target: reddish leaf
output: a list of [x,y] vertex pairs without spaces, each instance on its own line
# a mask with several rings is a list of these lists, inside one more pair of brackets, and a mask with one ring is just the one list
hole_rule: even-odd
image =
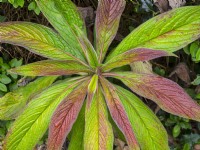
[[125,65],[135,62],[140,61],[146,61],[154,59],[159,57],[166,56],[175,56],[174,54],[169,52],[163,51],[155,50],[144,48],[138,48],[136,49],[130,50],[119,55],[114,57],[106,62],[106,63],[103,67],[103,69],[104,71],[108,70]]
[[140,149],[132,129],[130,122],[122,104],[116,92],[116,90],[114,86],[105,79],[104,78],[100,78],[102,86],[104,91],[104,95],[109,109],[112,117],[114,121],[115,121],[119,128],[123,133],[128,143],[130,149],[133,150],[138,150]]
[[135,74],[130,72],[124,73],[119,72],[121,73],[117,73],[113,76],[123,81],[131,90],[140,95],[147,98],[152,100],[158,104],[162,109],[173,114],[183,117],[195,120],[200,121],[200,107],[179,85],[172,81],[156,75],[150,74]]
[[126,0],[100,0],[99,3],[98,10],[97,8],[96,27],[96,35],[97,51],[100,56],[100,61],[104,59],[103,58],[105,55],[109,47],[117,32],[121,15],[125,7],[126,2],[124,1]]
[[79,112],[80,112],[82,106],[85,99],[86,93],[87,91],[88,81],[84,82],[79,86],[72,92],[68,95],[64,101],[60,104],[54,113],[52,118],[49,131],[48,146],[48,150],[60,150],[66,138],[72,127],[72,126],[76,120]]

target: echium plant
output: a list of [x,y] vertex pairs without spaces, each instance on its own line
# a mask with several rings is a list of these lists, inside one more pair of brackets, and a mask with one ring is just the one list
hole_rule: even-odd
[[[129,34],[117,47],[107,54],[108,49],[117,32],[121,15],[125,7],[125,0],[100,0],[97,10],[95,28],[95,44],[92,44],[87,38],[85,24],[75,5],[69,0],[37,0],[37,4],[43,13],[57,32],[47,27],[37,24],[26,22],[9,22],[0,24],[0,42],[18,45],[26,48],[33,52],[49,59],[14,68],[10,72],[25,76],[48,76],[40,78],[24,88],[26,89],[7,95],[0,102],[0,113],[1,119],[12,119],[19,115],[13,125],[5,140],[4,148],[7,150],[32,150],[40,138],[42,137],[49,127],[49,135],[47,145],[49,150],[60,150],[67,136],[70,141],[68,149],[82,150],[80,149],[91,150],[101,149],[104,150],[112,150],[114,137],[113,130],[123,133],[130,150],[169,150],[168,143],[167,133],[158,119],[154,114],[134,93],[151,100],[158,104],[161,109],[176,115],[194,120],[200,121],[200,109],[199,105],[189,97],[181,87],[172,81],[146,71],[123,71],[119,69],[115,69],[132,63],[145,61],[164,56],[173,56],[172,52],[180,49],[200,37],[200,6],[191,6],[179,8],[157,16],[144,23]],[[71,75],[66,79],[55,83],[49,86],[57,77],[63,75]],[[112,77],[122,81],[124,86],[112,83]],[[132,92],[123,87],[128,87]],[[136,64],[135,67],[141,67]]]

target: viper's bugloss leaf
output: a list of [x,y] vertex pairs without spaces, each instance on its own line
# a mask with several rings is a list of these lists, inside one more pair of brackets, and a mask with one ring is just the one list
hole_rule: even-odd
[[81,73],[86,72],[84,73],[91,72],[91,70],[87,67],[80,63],[76,61],[61,61],[47,60],[43,60],[45,61],[41,61],[18,67],[13,69],[9,70],[9,72],[18,74],[26,76],[42,76],[59,75],[68,75]]
[[74,60],[73,55],[76,56],[76,53],[66,45],[65,41],[56,33],[51,29],[42,25],[32,23],[28,22],[8,22],[4,23],[0,23],[0,42],[6,43],[13,44],[24,47],[32,52],[48,58],[59,60]]
[[17,119],[11,128],[10,133],[8,134],[6,139],[4,148],[7,150],[28,150],[33,149],[36,144],[46,131],[49,125],[51,117],[53,113],[56,109],[59,104],[76,86],[82,82],[82,80],[77,80],[79,81],[74,80],[68,81],[69,80],[65,81],[62,81],[62,83],[58,83],[52,86],[46,90],[44,91],[30,102],[27,107],[24,111]]
[[54,77],[42,77],[38,79],[37,79],[33,82],[30,83],[24,87],[21,87],[16,90],[12,92],[7,93],[4,97],[0,98],[0,119],[3,120],[9,120],[13,119],[19,115],[19,113],[21,113],[26,105],[27,102],[37,94],[49,86],[55,81],[57,77],[56,76]]
[[150,74],[136,74],[129,72],[119,72],[115,77],[119,79],[127,85],[131,90],[140,95],[147,98],[152,100],[157,103],[160,107],[161,108],[166,111],[176,115],[195,120],[200,121],[200,106],[176,83],[170,80],[156,75]]
[[75,31],[77,35],[78,40],[81,46],[83,52],[89,65],[94,68],[98,65],[98,61],[96,52],[93,46],[90,42],[87,37],[84,33],[84,32],[80,30],[80,29],[76,27],[76,31]]
[[84,150],[84,137],[85,121],[85,104],[84,104],[81,110],[75,123],[74,124],[72,129],[69,135],[70,135],[70,139],[69,137],[70,142],[68,148],[66,149],[71,150]]
[[151,49],[143,48],[139,48],[131,50],[130,50],[119,55],[114,57],[107,62],[103,65],[102,70],[105,71],[110,70],[114,68],[123,66],[134,62],[141,61],[146,61],[154,59],[159,57],[166,56],[174,56],[174,54],[172,53],[157,50],[157,51]]
[[100,77],[101,83],[103,90],[107,105],[109,109],[111,115],[113,119],[119,128],[123,133],[125,137],[130,149],[133,150],[138,150],[140,149],[135,136],[129,120],[125,110],[122,104],[118,95],[117,95],[115,87],[105,79]]
[[130,33],[107,58],[108,60],[115,56],[134,48],[139,47],[143,47],[152,49],[163,50],[170,52],[173,52],[182,48],[200,37],[200,6],[185,6],[187,7],[183,7],[175,9],[174,9],[165,13],[163,13],[147,21]]
[[125,7],[126,1],[124,0],[111,0],[113,1],[107,0],[100,0],[98,6],[97,12],[95,25],[96,27],[96,47],[99,58],[100,56],[99,60],[102,61],[108,49],[108,48],[113,40],[118,30],[120,19],[123,11]]
[[65,140],[73,125],[76,120],[78,115],[80,111],[86,96],[87,92],[88,81],[85,81],[70,93],[60,104],[57,108],[53,115],[50,125],[49,132],[48,145],[47,143],[48,150],[58,150],[62,149],[62,146],[65,141]]
[[123,105],[127,114],[133,129],[139,144],[142,150],[169,150],[168,143],[168,137],[166,132],[162,124],[153,112],[137,97],[134,94],[123,88],[118,86],[116,86],[116,90]]
[[[106,105],[105,100],[101,91],[101,89],[99,86],[97,91],[93,97],[91,104],[92,105],[86,105],[85,122],[84,144],[84,149],[87,150],[112,150],[113,148],[113,143],[114,139],[112,129],[112,127],[108,119],[108,114]],[[87,103],[89,102],[87,98]]]
[[76,53],[76,57],[83,59],[82,53],[81,52],[81,48],[77,38],[73,30],[73,29],[76,30],[75,27],[75,25],[79,27],[83,31],[85,31],[85,26],[83,21],[77,9],[71,0],[36,0],[38,6],[42,12],[55,29],[56,29],[66,42],[70,48],[72,50]]

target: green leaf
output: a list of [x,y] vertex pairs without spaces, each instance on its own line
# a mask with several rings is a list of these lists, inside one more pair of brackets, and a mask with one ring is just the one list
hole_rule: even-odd
[[8,76],[4,75],[0,75],[0,82],[2,82],[4,84],[8,84],[12,82],[11,80]]
[[28,10],[35,10],[37,6],[36,2],[34,1],[32,1],[28,6]]
[[106,0],[100,0],[98,4],[98,5],[95,24],[96,28],[96,47],[99,58],[99,62],[103,61],[103,59],[108,49],[108,48],[115,37],[116,33],[117,33],[121,16],[126,4],[126,1],[124,0],[112,0],[114,1]]
[[183,7],[175,9],[159,15],[147,21],[130,33],[118,46],[109,56],[107,59],[109,60],[110,59],[114,56],[118,55],[131,49],[139,47],[147,48],[159,50],[164,50],[169,52],[173,52],[178,50],[184,47],[193,41],[199,38],[200,34],[199,29],[200,31],[200,6],[186,6],[188,7]]
[[24,0],[18,0],[16,1],[19,6],[22,7],[24,6]]
[[41,61],[33,63],[19,67],[9,70],[10,73],[21,74],[19,75],[30,76],[41,76],[58,75],[63,75],[78,74],[84,72],[86,73],[91,72],[90,68],[76,61],[61,61],[47,60],[43,60],[45,61]]
[[165,150],[169,149],[168,144],[168,139],[167,134],[162,124],[153,112],[137,97],[132,93],[125,89],[118,86],[116,86],[117,92],[123,105],[128,116],[135,134],[138,141],[140,145],[142,150]]
[[[101,91],[101,90],[100,86],[97,91],[93,97],[92,102],[91,104],[87,104],[86,106],[85,119],[85,124],[84,143],[84,149],[90,150],[99,149],[112,150],[113,148],[113,144],[114,138],[113,134],[112,127],[108,119],[108,113],[106,105],[105,100]],[[87,103],[89,102],[87,98]]]
[[[77,7],[75,6],[71,0],[38,0],[35,2],[39,5],[38,6],[42,12],[55,29],[57,30],[64,40],[65,40],[72,51],[76,52],[77,56],[83,60],[81,47],[78,43],[79,43],[75,34],[73,30],[76,30],[75,25],[83,31],[86,31],[84,23],[81,16],[78,11]],[[48,1],[48,6],[47,4]]]
[[21,113],[26,105],[27,102],[37,94],[39,93],[54,82],[57,77],[43,77],[38,79],[24,87],[21,87],[16,90],[12,92],[7,93],[4,97],[0,98],[0,119],[3,120],[8,120],[13,119],[20,113]]
[[81,46],[83,52],[85,56],[88,63],[89,65],[90,63],[90,66],[94,68],[98,65],[98,61],[96,52],[94,48],[93,47],[93,46],[88,39],[84,34],[83,31],[82,31],[77,27],[76,26],[76,31],[75,31],[77,34],[78,40]]
[[66,80],[52,86],[41,93],[30,102],[24,111],[17,119],[14,123],[5,141],[5,146],[3,147],[7,150],[14,150],[12,149],[19,150],[24,150],[33,149],[39,140],[45,133],[48,128],[50,121],[52,115],[55,110],[61,101],[77,86],[80,81],[72,80]]
[[77,52],[70,48],[69,47],[61,37],[51,29],[47,27],[37,24],[26,22],[8,22],[4,23],[0,23],[0,39],[2,43],[8,43],[18,45],[24,47],[32,52],[51,59],[62,60],[72,60],[76,59],[73,57],[79,57],[79,54],[75,53]]
[[0,84],[0,91],[7,92],[7,88],[6,85],[5,85],[1,83]]
[[179,136],[180,135],[181,129],[179,125],[175,125],[177,126],[174,126],[173,131],[173,137],[175,138]]
[[84,150],[84,145],[83,140],[84,136],[85,122],[85,105],[83,105],[83,106],[75,123],[74,124],[70,133],[71,134],[70,139],[70,144],[69,142],[68,150]]
[[22,63],[23,59],[18,60],[15,58],[13,59],[9,62],[9,63],[12,68],[14,67],[18,67],[22,65]]
[[191,84],[196,85],[200,85],[200,75],[197,75],[196,79],[192,82],[191,83]]

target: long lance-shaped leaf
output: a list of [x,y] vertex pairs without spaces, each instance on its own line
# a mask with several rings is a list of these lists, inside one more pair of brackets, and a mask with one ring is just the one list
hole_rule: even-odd
[[27,102],[37,94],[49,86],[55,81],[57,77],[43,77],[38,79],[37,79],[33,82],[29,83],[27,86],[18,88],[18,89],[12,92],[7,93],[4,97],[0,98],[0,119],[3,120],[9,120],[13,119],[17,116],[19,115],[26,105]]
[[[38,0],[36,1],[38,5],[38,6],[42,12],[55,29],[56,29],[66,42],[71,49],[72,50],[76,53],[79,58],[83,59],[84,57],[82,56],[81,49],[80,45],[74,32],[73,29],[76,30],[75,25],[77,26],[84,31],[85,31],[85,28],[84,23],[76,7],[71,0]],[[48,1],[48,6],[47,4]]]
[[99,3],[97,11],[96,22],[95,24],[96,28],[96,45],[98,54],[100,57],[100,61],[102,61],[107,51],[117,32],[119,26],[119,22],[126,3],[125,0],[100,0]]
[[76,86],[80,84],[83,80],[66,80],[56,84],[44,91],[30,102],[27,107],[24,111],[17,119],[13,125],[5,141],[4,149],[9,150],[28,150],[33,149],[39,140],[44,134],[48,128],[50,121],[51,117],[59,104]]
[[142,150],[169,150],[168,143],[168,137],[166,132],[162,124],[153,112],[137,97],[134,94],[123,88],[116,85],[116,89],[122,103],[128,116],[135,134],[140,145]]
[[48,150],[61,150],[62,148],[63,143],[64,143],[66,138],[72,127],[72,126],[76,120],[78,115],[80,111],[86,96],[87,92],[88,81],[85,81],[67,96],[63,102],[58,106],[52,118],[49,130],[49,135],[47,147],[48,147]]
[[143,48],[138,48],[136,49],[130,50],[119,55],[114,57],[107,62],[106,62],[102,68],[103,72],[104,71],[110,70],[114,68],[123,66],[134,62],[141,61],[146,61],[154,59],[159,57],[166,56],[174,56],[174,54],[172,53],[157,50],[157,51],[151,49]]
[[75,60],[74,56],[76,56],[76,52],[69,48],[61,37],[51,29],[41,25],[27,22],[9,22],[5,23],[0,23],[0,42],[6,43],[13,44],[24,47],[32,52],[51,59],[62,60]]
[[69,133],[70,139],[69,137],[70,142],[69,143],[68,150],[84,150],[84,137],[85,121],[85,102],[79,114],[77,119],[72,128],[71,132]]
[[104,95],[105,96],[106,102],[110,111],[110,113],[113,119],[116,123],[119,128],[123,133],[129,146],[130,150],[138,150],[140,149],[136,139],[134,133],[127,115],[123,106],[116,92],[116,90],[114,86],[105,79],[102,76],[100,79],[102,87],[103,87]]
[[[85,122],[85,126],[84,143],[84,149],[89,150],[112,150],[113,148],[113,143],[114,139],[113,134],[112,127],[108,119],[108,114],[106,104],[100,87],[98,87],[97,91],[93,97],[92,103],[88,105],[86,105]],[[87,98],[87,104],[88,102],[90,103]]]
[[147,98],[152,100],[158,104],[162,109],[173,114],[187,118],[195,120],[200,121],[200,106],[193,100],[192,100],[190,96],[186,94],[186,93],[179,85],[174,82],[170,80],[156,75],[150,74],[136,74],[129,72],[118,72],[120,73],[116,73],[113,77],[115,77],[119,79],[127,85],[131,90],[140,95]]
[[149,20],[137,28],[128,35],[118,46],[113,52],[109,55],[108,60],[115,56],[134,48],[139,47],[149,48],[154,49],[161,50],[165,50],[169,52],[173,52],[179,50],[200,37],[200,6],[186,6],[188,7],[177,8],[157,16]]
[[94,49],[93,45],[90,42],[87,37],[84,33],[84,32],[80,30],[80,29],[76,27],[76,31],[75,31],[77,35],[78,40],[81,46],[83,52],[89,65],[94,68],[98,65],[97,53],[96,52]]
[[43,60],[45,61],[41,61],[18,67],[13,69],[9,70],[9,72],[18,74],[26,76],[42,76],[59,75],[64,75],[77,74],[83,72],[87,73],[92,71],[87,67],[78,62],[74,61],[61,61],[47,60]]

